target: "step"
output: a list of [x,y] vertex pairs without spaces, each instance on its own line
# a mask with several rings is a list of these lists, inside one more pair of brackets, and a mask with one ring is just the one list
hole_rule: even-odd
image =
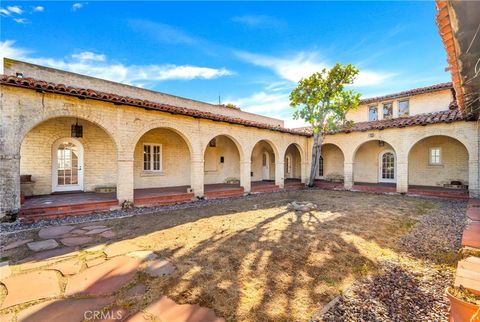
[[95,213],[106,212],[121,208],[116,202],[114,206],[107,206],[97,207],[93,209],[77,209],[65,211],[66,210],[50,211],[47,213],[25,214],[20,214],[20,221],[26,223],[30,223],[46,219],[50,219],[63,218],[69,216],[75,216],[86,215]]
[[461,285],[469,290],[473,293],[480,294],[480,258],[471,256],[459,262],[457,267],[454,285],[457,287]]
[[474,221],[480,221],[480,205],[478,206],[476,206],[469,202],[468,208],[466,213],[468,218]]
[[300,190],[305,188],[305,184],[301,183],[291,183],[289,184],[285,184],[285,190]]
[[258,186],[252,187],[251,191],[254,193],[269,192],[273,192],[280,191],[280,189],[278,185],[260,185]]
[[206,199],[229,198],[228,197],[242,196],[244,192],[244,188],[237,188],[239,189],[234,189],[222,190],[206,192],[205,191],[204,195]]
[[145,207],[165,205],[169,205],[181,203],[191,202],[196,200],[193,193],[184,193],[186,194],[168,195],[164,196],[142,197],[135,198],[134,202],[135,206]]

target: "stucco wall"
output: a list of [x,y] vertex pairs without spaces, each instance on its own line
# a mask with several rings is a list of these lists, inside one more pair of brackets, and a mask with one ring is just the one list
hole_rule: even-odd
[[[214,168],[209,169],[205,169],[205,184],[224,183],[228,179],[240,179],[240,155],[237,147],[233,141],[224,135],[215,137],[216,143],[216,147],[207,147],[205,153],[205,164],[214,165]],[[224,156],[224,163],[221,163],[221,157]]]
[[[71,125],[75,123],[77,119],[71,118],[56,118],[44,122],[33,128],[26,136],[21,146],[21,157],[20,168],[21,174],[30,174],[35,182],[33,191],[35,195],[50,194],[52,191],[52,146],[56,140],[63,138],[69,138],[71,134]],[[116,186],[117,180],[117,157],[115,145],[107,133],[97,126],[84,120],[79,120],[79,124],[83,125],[83,138],[76,138],[83,145],[84,153],[84,163],[83,167],[84,175],[84,191],[92,191],[99,186]]]
[[[415,145],[411,150],[409,156],[409,184],[415,185],[442,186],[454,180],[458,180],[465,184],[468,184],[468,153],[466,149],[461,143],[454,139],[443,136],[434,136],[422,140]],[[429,148],[437,147],[441,148],[441,155],[442,165],[429,165]]]
[[[379,158],[381,153],[388,150],[393,150],[392,146],[387,143],[384,144],[384,146],[379,146],[378,141],[370,141],[361,145],[357,151],[355,155],[354,167],[353,168],[354,182],[358,182],[375,183],[379,182]],[[395,173],[395,177],[398,175]]]
[[392,102],[393,104],[393,116],[394,118],[398,117],[398,102],[407,99],[409,100],[409,109],[410,115],[420,114],[441,111],[448,110],[450,104],[453,99],[450,89],[443,90],[429,93],[394,99],[376,102],[377,103],[365,104],[359,105],[357,109],[350,111],[347,115],[347,119],[357,122],[364,122],[369,120],[368,117],[369,106],[376,106],[379,120],[383,119],[383,103]]
[[[168,129],[155,129],[146,133],[139,141],[135,149],[134,166],[134,188],[147,188],[177,186],[190,185],[191,173],[190,152],[186,143],[180,135]],[[162,161],[163,169],[160,173],[152,171],[143,171],[143,145],[147,143],[156,144],[162,144]]]

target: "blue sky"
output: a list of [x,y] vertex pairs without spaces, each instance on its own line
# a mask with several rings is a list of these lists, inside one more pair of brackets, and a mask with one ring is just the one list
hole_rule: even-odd
[[299,79],[336,62],[354,63],[361,71],[354,87],[366,97],[449,81],[451,76],[444,70],[447,65],[445,54],[435,23],[435,2],[167,2],[52,2],[2,1],[0,10],[1,22],[0,56],[14,58],[143,87],[194,99],[216,103],[220,94],[223,103],[234,103],[247,111],[284,119],[288,127],[302,124],[291,120],[288,95]]

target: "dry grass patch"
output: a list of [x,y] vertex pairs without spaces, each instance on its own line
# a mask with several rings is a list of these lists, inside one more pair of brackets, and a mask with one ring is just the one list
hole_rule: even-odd
[[[401,236],[414,226],[417,218],[437,205],[433,202],[407,197],[329,191],[312,191],[268,195],[247,199],[236,200],[223,204],[170,212],[161,214],[122,219],[108,222],[119,234],[120,239],[130,239],[146,248],[154,251],[161,257],[169,259],[177,268],[171,276],[156,279],[145,277],[141,279],[147,285],[148,292],[141,302],[132,305],[141,308],[164,293],[179,303],[196,303],[214,309],[218,315],[230,321],[277,321],[308,320],[315,311],[341,292],[357,278],[376,270],[379,260],[399,257],[396,243]],[[318,210],[310,213],[295,213],[287,209],[288,201],[312,201],[318,205]]]

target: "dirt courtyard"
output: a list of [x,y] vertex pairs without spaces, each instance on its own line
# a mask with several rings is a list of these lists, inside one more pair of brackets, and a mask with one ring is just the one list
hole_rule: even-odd
[[[153,251],[160,258],[169,260],[176,269],[168,276],[152,277],[140,271],[136,273],[135,282],[146,285],[145,295],[133,302],[125,299],[120,292],[114,293],[116,304],[133,312],[143,309],[162,294],[179,303],[196,303],[214,310],[216,315],[230,321],[307,321],[327,303],[345,290],[355,280],[363,276],[375,273],[380,261],[403,258],[407,261],[422,261],[414,254],[408,254],[398,247],[398,240],[414,227],[423,215],[437,211],[443,207],[443,201],[391,195],[314,190],[261,195],[204,206],[94,223],[111,227],[117,234],[108,243],[116,242],[134,244],[141,249]],[[288,203],[294,201],[313,201],[319,208],[309,213],[302,213],[289,210]],[[25,250],[16,250],[6,254],[12,262],[27,256]],[[447,254],[438,254],[438,258],[448,258]]]

